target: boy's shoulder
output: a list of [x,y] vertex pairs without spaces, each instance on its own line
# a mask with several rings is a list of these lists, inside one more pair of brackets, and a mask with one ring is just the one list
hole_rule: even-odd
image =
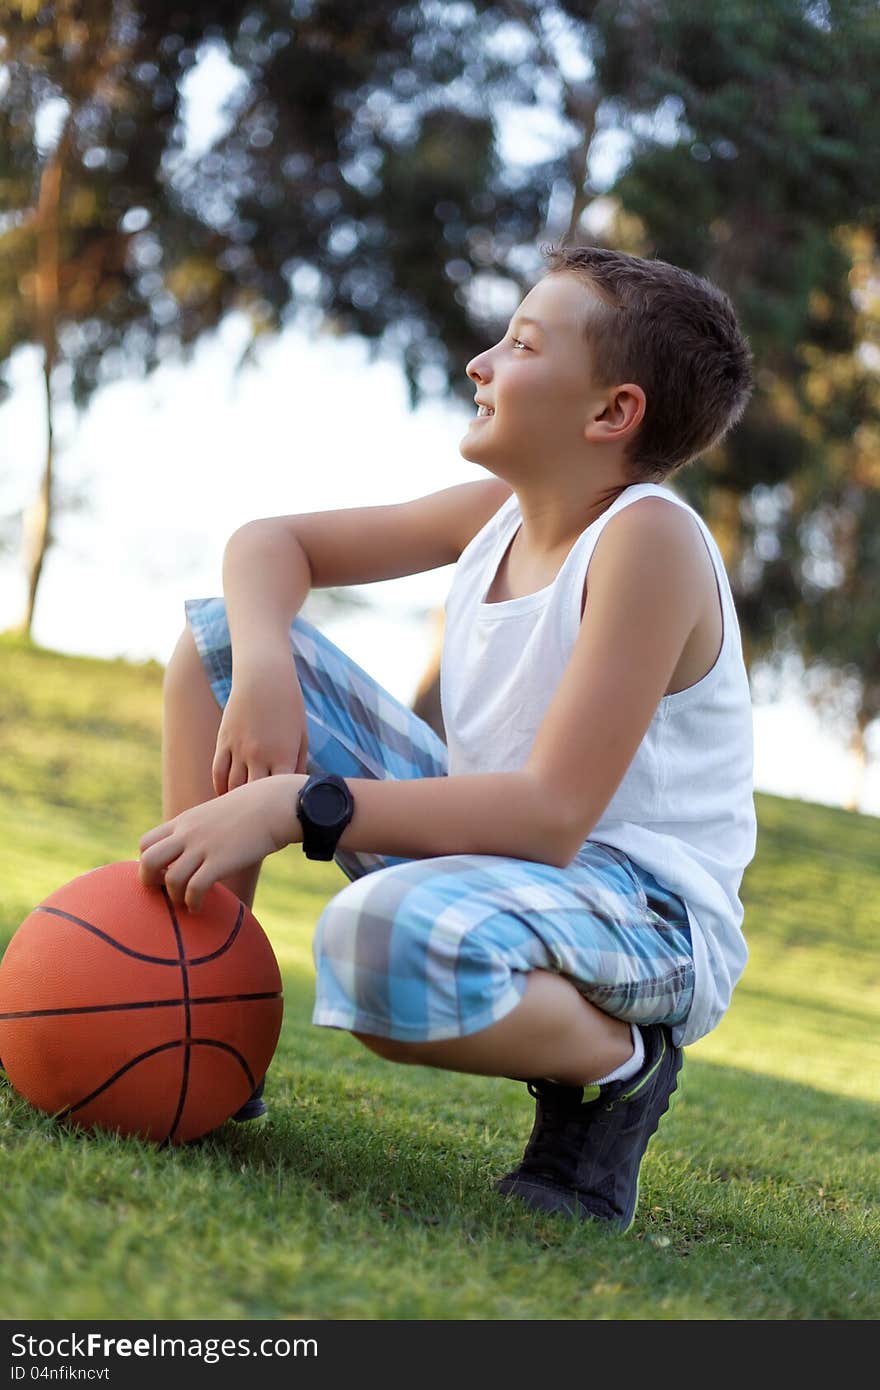
[[668,556],[677,565],[688,563],[693,573],[694,582],[704,588],[709,603],[715,593],[715,564],[701,519],[695,509],[666,490],[666,497],[657,492],[644,493],[633,498],[617,509],[602,529],[590,566],[592,571],[609,561],[611,556],[622,547]]
[[704,524],[695,508],[667,488],[662,490],[642,491],[637,494],[622,493],[621,504],[608,519],[603,529],[603,535],[607,537],[605,548],[609,548],[622,536],[640,535],[646,544],[656,546],[677,545],[701,554],[705,547]]
[[664,576],[677,576],[676,581],[695,603],[695,620],[683,649],[680,653],[665,694],[671,695],[698,683],[713,667],[720,654],[724,636],[724,616],[722,590],[711,548],[697,512],[686,503],[670,502],[658,493],[650,493],[632,501],[610,518],[602,533],[585,579],[581,603],[582,617],[586,607],[589,578],[597,583],[603,571],[610,578],[619,564],[638,566],[639,557],[654,557],[645,567],[645,586],[657,589],[657,565]]

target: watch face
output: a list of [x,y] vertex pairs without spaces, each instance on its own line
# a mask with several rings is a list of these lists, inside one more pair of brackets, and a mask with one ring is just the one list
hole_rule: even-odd
[[348,803],[344,793],[332,784],[323,783],[310,788],[305,798],[308,816],[314,824],[328,827],[336,825],[346,812]]

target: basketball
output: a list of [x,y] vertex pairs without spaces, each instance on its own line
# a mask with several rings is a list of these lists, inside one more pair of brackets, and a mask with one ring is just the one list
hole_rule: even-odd
[[165,888],[141,885],[136,861],[101,866],[64,884],[30,912],[13,936],[0,965],[0,1057],[13,1088],[39,1109],[84,1129],[100,1128],[157,1142],[184,1143],[219,1127],[246,1101],[265,1072],[277,1046],[283,1010],[281,978],[274,952],[256,917],[220,883],[206,894],[201,912],[193,914],[172,902]]

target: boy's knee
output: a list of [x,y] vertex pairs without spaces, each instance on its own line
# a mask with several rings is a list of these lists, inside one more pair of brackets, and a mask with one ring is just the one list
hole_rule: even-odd
[[376,882],[373,875],[367,874],[346,884],[325,906],[317,921],[313,942],[313,952],[316,965],[324,958],[331,962],[341,963],[348,975],[353,976],[367,969],[380,974],[389,962],[392,932],[399,941],[403,928],[398,915],[399,899],[395,894],[388,895],[387,885]]
[[166,666],[163,681],[163,689],[166,696],[191,690],[194,684],[209,684],[195,641],[192,630],[187,623],[183,629]]

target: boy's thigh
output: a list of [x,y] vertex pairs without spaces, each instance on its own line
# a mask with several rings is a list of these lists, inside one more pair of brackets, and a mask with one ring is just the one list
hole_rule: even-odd
[[416,713],[387,690],[317,628],[298,616],[291,627],[291,646],[308,716],[310,755],[315,760],[315,769],[345,775],[403,780],[447,775],[448,766],[447,749],[442,739]]
[[319,977],[314,1022],[413,1042],[468,1035],[500,1019],[520,1002],[530,971],[548,969],[569,979],[585,997],[609,1013],[633,1022],[678,1024],[687,1016],[693,992],[693,964],[686,910],[682,901],[667,893],[668,915],[657,912],[658,896],[648,905],[644,877],[617,849],[591,842],[566,869],[506,857],[461,855],[406,862],[347,885],[324,909],[315,936],[315,958]]
[[[307,767],[308,773],[333,773],[343,777],[402,780],[447,775],[447,747],[432,728],[386,689],[316,627],[298,615],[289,628],[291,652],[306,707],[308,747]],[[186,617],[215,699],[222,709],[230,696],[232,681],[232,650],[224,600],[220,597],[186,601]],[[338,851],[335,862],[350,879],[407,861],[400,858],[350,851]]]

